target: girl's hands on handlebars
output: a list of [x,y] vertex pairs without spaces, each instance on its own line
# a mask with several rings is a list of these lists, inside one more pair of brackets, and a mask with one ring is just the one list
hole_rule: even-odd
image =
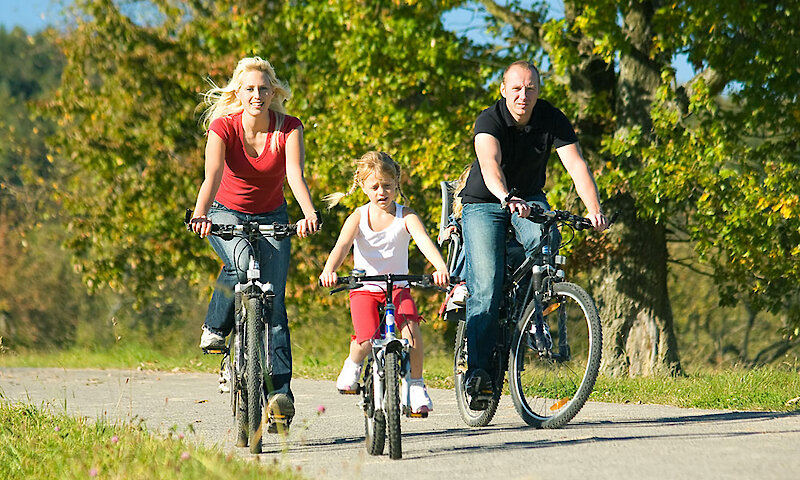
[[194,217],[190,220],[189,224],[193,232],[197,234],[202,238],[206,237],[211,233],[212,225],[212,221],[208,219],[206,215],[199,215],[201,216]]
[[450,281],[450,277],[448,272],[445,268],[445,270],[436,270],[433,274],[433,280],[436,285],[440,287],[447,287]]
[[337,285],[338,276],[336,272],[328,272],[324,271],[319,275],[320,284],[325,287],[333,287]]

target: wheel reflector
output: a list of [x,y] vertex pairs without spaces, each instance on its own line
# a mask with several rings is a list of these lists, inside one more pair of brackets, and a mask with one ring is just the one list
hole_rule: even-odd
[[550,407],[550,410],[553,411],[557,410],[561,408],[568,403],[570,399],[566,397],[559,400]]

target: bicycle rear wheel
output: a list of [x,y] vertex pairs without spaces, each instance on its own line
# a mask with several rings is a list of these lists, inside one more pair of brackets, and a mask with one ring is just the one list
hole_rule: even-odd
[[473,410],[469,408],[469,401],[465,387],[467,364],[466,321],[458,320],[455,342],[454,365],[454,379],[456,399],[460,415],[467,425],[473,427],[482,427],[488,425],[491,421],[497,410],[501,394],[500,390],[495,391],[494,395],[488,402],[486,410]]
[[[541,313],[537,311],[535,301],[529,304],[518,322],[509,358],[509,376],[511,396],[517,412],[527,424],[539,428],[559,428],[571,420],[583,406],[593,389],[599,369],[602,347],[602,337],[600,320],[593,300],[580,286],[566,282],[554,284],[553,296],[543,302]],[[550,355],[541,355],[534,345],[532,330],[537,316],[541,314],[549,326],[553,343]]]
[[382,455],[385,445],[385,437],[386,421],[382,410],[375,408],[375,398],[374,394],[375,386],[374,381],[373,364],[370,358],[368,359],[364,370],[364,387],[362,391],[365,419],[365,437],[366,449],[370,455]]
[[389,456],[393,459],[400,459],[402,455],[401,430],[400,419],[399,390],[399,380],[400,358],[398,352],[387,351],[385,357],[385,395],[384,406],[386,411],[389,443]]
[[262,451],[263,420],[262,422],[264,399],[264,381],[262,365],[264,360],[263,344],[264,328],[262,317],[262,305],[259,297],[249,297],[246,301],[246,370],[247,406],[250,452],[256,454]]

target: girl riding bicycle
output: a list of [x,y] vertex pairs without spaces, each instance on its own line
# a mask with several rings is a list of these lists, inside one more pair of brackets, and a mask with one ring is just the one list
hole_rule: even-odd
[[[366,275],[408,274],[408,243],[412,237],[421,252],[436,269],[433,275],[434,283],[445,287],[449,281],[448,268],[442,256],[428,235],[420,218],[414,211],[395,202],[397,194],[405,198],[400,189],[400,167],[387,153],[372,151],[358,159],[353,185],[347,193],[335,193],[324,197],[332,209],[344,196],[354,193],[359,186],[370,201],[355,210],[346,220],[319,278],[322,285],[327,287],[336,286],[337,272],[353,245],[354,268],[364,270]],[[351,315],[355,332],[351,339],[349,355],[336,382],[337,389],[343,393],[357,393],[362,363],[370,349],[370,339],[379,336],[380,323],[378,307],[385,299],[383,282],[364,282],[364,286],[350,292]],[[433,407],[422,377],[423,365],[423,344],[419,323],[421,319],[407,285],[396,285],[393,293],[397,322],[402,334],[410,343],[411,382],[401,388],[409,390],[411,412],[416,413],[430,412]]]

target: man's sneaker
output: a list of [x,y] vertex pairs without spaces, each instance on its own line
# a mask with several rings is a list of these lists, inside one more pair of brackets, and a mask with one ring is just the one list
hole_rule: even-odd
[[534,346],[540,353],[545,352],[551,349],[553,344],[548,324],[543,318],[539,317],[534,323],[531,333],[533,337],[533,342]]
[[290,424],[295,413],[294,403],[287,394],[281,393],[277,393],[270,398],[268,404],[268,410],[269,414],[267,432],[274,433],[288,434]]
[[336,389],[342,394],[359,394],[359,380],[362,368],[362,364],[358,364],[354,362],[348,357],[345,361],[342,369],[336,381]]
[[225,346],[225,337],[210,330],[204,325],[203,326],[201,340],[199,345],[201,349],[216,348],[220,348]]
[[401,405],[405,407],[410,398],[410,410],[412,414],[426,414],[433,411],[432,399],[429,397],[423,378],[413,379],[409,382],[404,379],[401,380]]
[[481,369],[477,369],[465,380],[465,389],[469,403],[470,410],[485,410],[488,406],[489,401],[493,394],[492,381],[487,371]]

